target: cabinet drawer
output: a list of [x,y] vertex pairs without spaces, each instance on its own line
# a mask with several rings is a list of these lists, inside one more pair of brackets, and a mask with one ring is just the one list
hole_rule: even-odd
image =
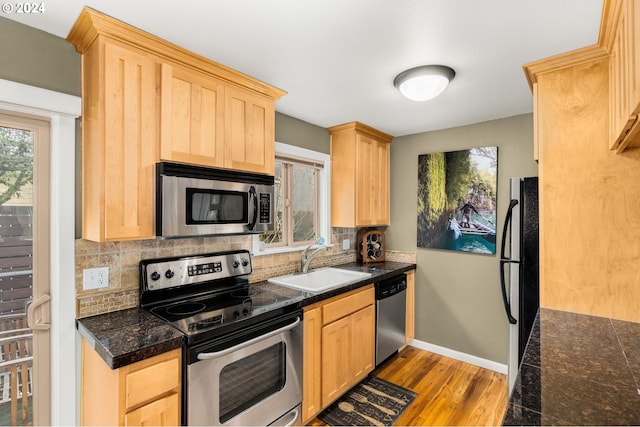
[[163,398],[159,399],[130,412],[126,413],[124,417],[124,426],[142,426],[146,425],[161,426],[176,426],[180,424],[180,401],[178,393],[173,393]]
[[134,371],[127,373],[125,377],[125,406],[127,410],[146,402],[180,387],[180,357],[172,357]]
[[373,286],[369,288],[364,290],[337,300],[326,304],[322,307],[323,311],[323,326],[343,317],[351,314],[365,307],[374,303],[375,293]]

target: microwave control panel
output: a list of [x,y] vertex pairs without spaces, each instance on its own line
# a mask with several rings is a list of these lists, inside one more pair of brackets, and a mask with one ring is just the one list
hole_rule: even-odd
[[260,199],[259,204],[259,222],[267,224],[272,222],[271,215],[271,193],[260,193],[259,198]]

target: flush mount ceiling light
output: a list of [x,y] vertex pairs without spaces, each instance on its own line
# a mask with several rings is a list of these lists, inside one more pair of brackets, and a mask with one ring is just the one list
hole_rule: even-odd
[[426,101],[434,98],[441,94],[455,75],[455,71],[449,67],[441,65],[427,65],[413,68],[402,72],[394,79],[394,86],[399,89],[402,94],[408,98],[415,101]]

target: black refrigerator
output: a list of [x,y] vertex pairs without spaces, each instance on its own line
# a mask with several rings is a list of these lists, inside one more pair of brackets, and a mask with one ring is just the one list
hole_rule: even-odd
[[505,216],[500,253],[500,268],[501,290],[509,328],[509,344],[508,375],[509,393],[512,390],[525,349],[539,306],[539,225],[538,202],[538,178],[510,178],[510,204]]

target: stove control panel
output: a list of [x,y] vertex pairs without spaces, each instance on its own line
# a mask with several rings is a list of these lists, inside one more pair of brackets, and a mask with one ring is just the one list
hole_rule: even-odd
[[250,252],[242,250],[191,256],[177,257],[154,260],[144,260],[140,262],[141,278],[146,281],[146,285],[149,290],[157,290],[186,285],[205,282],[250,274],[252,270]]

